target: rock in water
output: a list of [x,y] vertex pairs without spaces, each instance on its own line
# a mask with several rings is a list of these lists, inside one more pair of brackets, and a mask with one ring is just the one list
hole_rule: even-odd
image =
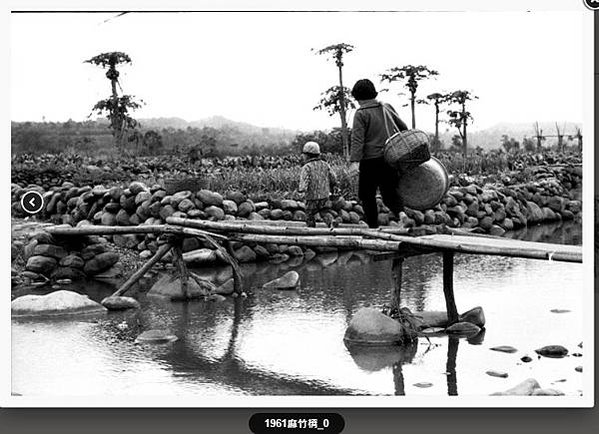
[[433,386],[433,384],[429,382],[419,382],[414,384],[415,387],[424,388],[428,388]]
[[[416,315],[421,318],[419,328],[435,327],[447,327],[448,319],[447,313],[442,311],[423,311],[416,314]],[[459,315],[459,322],[467,322],[475,325],[481,328],[485,326],[485,318],[483,309],[480,307],[476,307]]]
[[581,372],[579,373],[583,372],[583,367],[581,366],[577,366],[575,369],[576,372]]
[[72,291],[61,290],[45,295],[27,295],[17,298],[11,302],[11,308],[12,316],[17,317],[42,316],[51,316],[100,313],[104,313],[107,309],[100,304],[92,300],[85,296]]
[[135,343],[150,343],[155,344],[170,343],[179,339],[166,330],[154,330],[146,331],[141,334],[135,339]]
[[481,328],[484,327],[486,321],[484,313],[482,307],[478,306],[460,315],[459,320],[461,322],[465,322],[473,324]]
[[562,346],[558,345],[549,345],[536,350],[534,351],[538,354],[545,357],[554,358],[560,358],[564,357],[568,354],[568,350]]
[[[153,296],[169,298],[171,300],[181,300],[185,299],[181,287],[181,280],[170,275],[163,275],[152,287],[148,292],[148,296]],[[212,284],[212,287],[204,286],[200,286],[191,276],[188,280],[188,290],[187,299],[198,299],[210,294],[211,291],[215,289]]]
[[550,312],[555,313],[568,313],[571,311],[567,309],[551,309]]
[[408,341],[406,332],[399,322],[383,314],[376,309],[372,308],[361,308],[356,313],[351,320],[344,337],[344,341],[349,344],[376,345],[392,345],[401,343],[404,341]]
[[469,344],[474,345],[482,345],[486,334],[486,331],[483,327],[480,332],[478,334],[466,336],[466,339]]
[[430,327],[420,330],[420,334],[421,333],[424,335],[429,335],[440,334],[444,332],[445,330],[444,328],[440,327]]
[[220,286],[215,289],[214,293],[217,294],[226,296],[229,295],[233,294],[234,290],[234,279],[230,278]]
[[104,252],[106,253],[101,253],[86,262],[84,268],[84,272],[88,275],[93,275],[98,274],[108,269],[118,262],[119,258],[118,253],[112,252]]
[[532,361],[533,359],[531,357],[527,356],[523,356],[520,360],[523,362],[528,363]]
[[488,370],[490,371],[486,371],[486,374],[490,376],[501,378],[506,378],[508,377],[508,373],[500,371]]
[[112,296],[104,298],[100,303],[109,310],[117,310],[136,309],[140,307],[139,302],[135,299],[131,297],[119,296]]
[[530,378],[512,388],[502,392],[497,392],[490,395],[494,396],[528,396],[532,395],[535,390],[540,389],[539,383],[534,378]]
[[564,392],[554,389],[543,389],[539,388],[534,390],[531,395],[534,396],[564,396]]
[[499,346],[490,348],[491,350],[496,351],[507,353],[513,353],[517,352],[517,349],[511,346],[507,346],[503,345],[505,346]]
[[31,256],[28,260],[26,266],[26,270],[42,274],[49,274],[57,265],[56,259],[48,257],[42,256]]
[[422,317],[422,327],[426,328],[429,327],[446,327],[448,320],[447,313],[440,311],[423,311],[425,312],[420,312],[415,315]]
[[300,282],[299,275],[296,271],[290,271],[281,277],[277,279],[271,281],[263,285],[263,289],[272,289],[289,290],[296,289]]
[[457,322],[446,328],[445,332],[449,334],[460,335],[466,335],[468,336],[477,334],[481,331],[480,327],[468,322]]
[[226,301],[226,297],[222,295],[218,294],[212,294],[207,297],[208,302],[209,301],[218,302]]

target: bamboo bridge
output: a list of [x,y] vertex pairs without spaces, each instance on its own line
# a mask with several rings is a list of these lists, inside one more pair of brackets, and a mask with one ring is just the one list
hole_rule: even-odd
[[120,287],[112,296],[122,296],[146,273],[171,250],[180,277],[183,294],[187,294],[187,285],[190,278],[202,285],[202,279],[188,270],[183,260],[182,245],[184,237],[197,237],[216,249],[222,259],[232,267],[235,292],[242,295],[242,275],[230,244],[232,241],[297,245],[313,247],[329,247],[371,251],[376,260],[393,259],[392,269],[394,284],[391,305],[398,310],[400,305],[403,260],[410,256],[434,253],[443,254],[443,287],[449,323],[457,322],[459,316],[455,301],[453,283],[454,257],[455,253],[486,255],[582,263],[582,247],[515,240],[473,233],[457,229],[448,229],[448,234],[416,234],[402,228],[387,227],[372,229],[357,225],[342,225],[336,228],[319,227],[309,228],[302,222],[276,221],[235,221],[219,222],[168,217],[165,224],[132,226],[91,226],[74,227],[63,225],[44,228],[52,235],[62,237],[97,235],[136,234],[151,234],[160,235],[160,244],[155,254]]

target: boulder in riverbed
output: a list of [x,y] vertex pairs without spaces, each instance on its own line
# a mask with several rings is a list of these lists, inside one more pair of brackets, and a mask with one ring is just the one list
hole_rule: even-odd
[[541,388],[538,382],[534,378],[530,378],[512,388],[502,392],[491,393],[492,396],[528,396],[532,395],[534,391]]
[[[181,286],[181,280],[170,275],[164,275],[154,284],[147,294],[149,296],[163,297],[172,300],[185,300]],[[195,299],[202,298],[210,294],[210,288],[202,287],[193,279],[189,277],[188,282],[188,289],[187,299]]]
[[179,339],[174,335],[168,331],[164,330],[149,330],[142,333],[135,339],[135,343],[139,344],[143,343],[154,344],[161,344],[173,342]]
[[545,357],[554,358],[563,358],[568,354],[568,350],[562,346],[558,345],[549,345],[536,350],[534,351],[538,354]]
[[446,328],[446,333],[454,335],[467,336],[475,335],[479,333],[481,329],[477,326],[471,323],[467,322],[458,322],[453,324]]
[[103,299],[101,303],[103,306],[109,310],[119,310],[136,309],[140,307],[139,302],[135,299],[131,297],[121,296],[110,296]]
[[534,390],[531,395],[534,396],[564,396],[563,392],[559,390],[549,388],[545,389],[540,388]]
[[508,377],[508,373],[501,371],[490,370],[486,372],[487,375],[500,378],[506,378]]
[[100,273],[108,269],[118,262],[119,258],[118,253],[114,252],[105,252],[100,254],[89,260],[85,263],[84,270],[85,274],[90,275],[95,275]]
[[466,322],[471,323],[481,328],[484,327],[486,321],[484,313],[482,307],[478,306],[460,315],[459,318],[460,322]]
[[345,333],[344,340],[348,344],[371,345],[395,345],[404,342],[411,341],[406,330],[401,325],[399,322],[382,313],[378,310],[373,308],[360,308],[354,315]]
[[51,272],[57,265],[56,259],[44,256],[31,256],[28,260],[26,266],[26,270],[42,274],[47,274]]
[[501,346],[499,346],[490,348],[491,350],[496,351],[507,353],[513,353],[517,352],[517,349],[511,346],[503,345]]
[[299,274],[295,271],[290,271],[281,277],[277,279],[271,281],[263,285],[263,289],[272,289],[289,290],[296,289],[300,283],[300,279]]
[[230,278],[220,286],[215,289],[214,293],[217,294],[221,295],[225,295],[225,296],[233,294],[234,290],[234,279]]
[[100,313],[106,312],[106,308],[84,295],[72,291],[61,290],[45,295],[27,295],[17,298],[11,302],[11,311],[13,317],[52,316]]

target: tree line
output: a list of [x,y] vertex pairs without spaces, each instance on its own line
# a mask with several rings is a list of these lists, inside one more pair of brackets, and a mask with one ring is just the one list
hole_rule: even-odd
[[[417,92],[420,82],[438,76],[439,72],[424,65],[405,65],[390,68],[379,75],[381,83],[390,85],[394,83],[401,83],[409,91],[409,103],[411,114],[411,128],[416,129],[416,105],[421,104],[432,104],[435,108],[435,134],[431,144],[434,151],[442,147],[439,137],[439,125],[441,121],[440,115],[442,106],[447,106],[447,123],[456,128],[459,134],[459,141],[463,154],[467,156],[467,125],[472,122],[472,115],[467,109],[467,103],[478,98],[468,90],[459,90],[443,93],[436,92],[427,95],[425,99],[417,99]],[[350,108],[356,108],[350,97],[350,89],[343,85],[343,59],[345,55],[353,51],[355,46],[345,43],[339,43],[317,50],[313,49],[317,55],[324,55],[333,60],[338,70],[339,84],[328,89],[321,94],[321,99],[314,109],[327,111],[331,116],[339,114],[341,122],[341,133],[344,156],[349,156],[349,130],[347,126],[347,114]],[[382,91],[389,91],[389,89],[382,89]]]

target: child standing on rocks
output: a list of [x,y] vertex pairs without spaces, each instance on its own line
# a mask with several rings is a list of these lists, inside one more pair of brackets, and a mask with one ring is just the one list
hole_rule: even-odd
[[[329,164],[321,159],[320,150],[318,143],[311,141],[305,144],[303,148],[304,164],[301,169],[300,178],[299,192],[303,194],[306,204],[306,221],[308,227],[316,227],[315,217],[319,212],[325,208],[330,196],[335,189],[337,184],[336,178]],[[328,227],[333,227],[333,219],[331,213],[324,213],[323,218]]]

